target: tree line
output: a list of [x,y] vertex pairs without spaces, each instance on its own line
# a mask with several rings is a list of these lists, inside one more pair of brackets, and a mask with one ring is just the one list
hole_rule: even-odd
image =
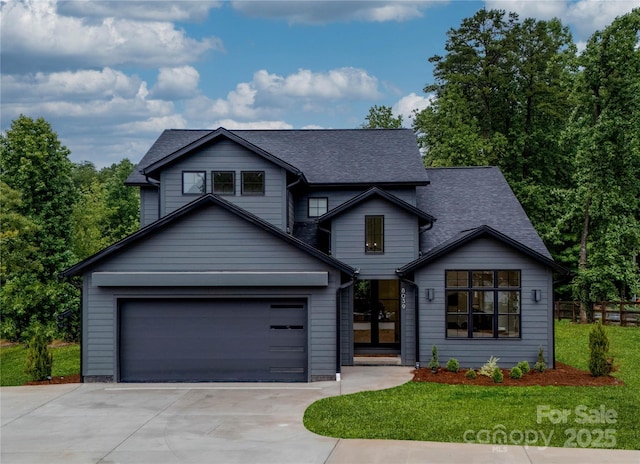
[[124,182],[135,166],[127,159],[98,170],[91,162],[73,163],[69,160],[69,150],[61,144],[48,122],[41,118],[35,120],[22,115],[13,121],[10,129],[0,136],[0,279],[1,337],[13,340],[28,339],[33,331],[44,329],[49,338],[56,337],[76,340],[79,336],[79,281],[60,281],[57,276],[64,269],[128,235],[139,227],[139,203],[137,190],[123,186]]
[[[433,95],[432,105],[414,114],[413,123],[424,157],[424,164],[430,167],[496,165],[501,170],[555,259],[574,272],[571,278],[558,287],[560,298],[581,300],[583,319],[593,302],[605,300],[627,300],[640,294],[639,256],[640,252],[640,8],[617,18],[606,28],[593,34],[579,53],[568,28],[557,19],[548,20],[520,19],[516,13],[483,9],[448,32],[444,56],[436,55],[428,59],[434,66],[434,80],[425,86],[424,91]],[[390,108],[373,106],[362,127],[401,127],[402,119],[393,117]]]

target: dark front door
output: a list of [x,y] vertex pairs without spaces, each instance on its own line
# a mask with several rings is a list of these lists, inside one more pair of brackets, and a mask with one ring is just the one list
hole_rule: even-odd
[[355,292],[353,328],[354,328],[354,341],[356,350],[368,350],[392,351],[398,349],[400,340],[399,280],[361,280],[356,283]]

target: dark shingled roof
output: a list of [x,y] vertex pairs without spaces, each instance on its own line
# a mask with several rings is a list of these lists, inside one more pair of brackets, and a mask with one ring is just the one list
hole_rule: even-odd
[[417,187],[417,206],[438,218],[431,230],[421,234],[421,249],[423,253],[428,253],[435,248],[453,240],[467,232],[484,226],[488,226],[548,259],[552,259],[550,254],[499,169],[495,167],[470,167],[468,168],[429,168],[427,171],[431,184],[424,187]]
[[[322,185],[357,184],[426,185],[429,179],[422,165],[421,158],[413,131],[409,129],[323,129],[321,130],[233,130],[229,132],[260,148],[301,171],[309,183]],[[137,168],[125,182],[129,185],[148,185],[141,171],[187,145],[214,132],[209,130],[165,130],[140,162]]]

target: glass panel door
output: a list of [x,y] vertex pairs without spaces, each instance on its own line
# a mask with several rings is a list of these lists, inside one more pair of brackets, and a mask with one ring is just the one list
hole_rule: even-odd
[[354,307],[354,342],[357,347],[366,348],[398,348],[400,341],[399,292],[400,286],[398,280],[363,280],[356,283]]

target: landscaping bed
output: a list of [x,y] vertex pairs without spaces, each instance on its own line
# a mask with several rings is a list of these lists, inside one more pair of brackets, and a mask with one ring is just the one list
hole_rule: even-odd
[[413,382],[426,382],[448,384],[455,384],[485,386],[602,386],[625,385],[620,379],[610,376],[592,377],[590,373],[562,363],[556,362],[556,369],[548,369],[541,373],[532,370],[518,379],[510,378],[508,369],[502,369],[503,377],[502,383],[496,383],[489,377],[479,375],[474,379],[465,378],[466,369],[461,369],[458,373],[450,372],[443,368],[439,368],[437,374],[433,374],[429,368],[421,368],[414,371]]

